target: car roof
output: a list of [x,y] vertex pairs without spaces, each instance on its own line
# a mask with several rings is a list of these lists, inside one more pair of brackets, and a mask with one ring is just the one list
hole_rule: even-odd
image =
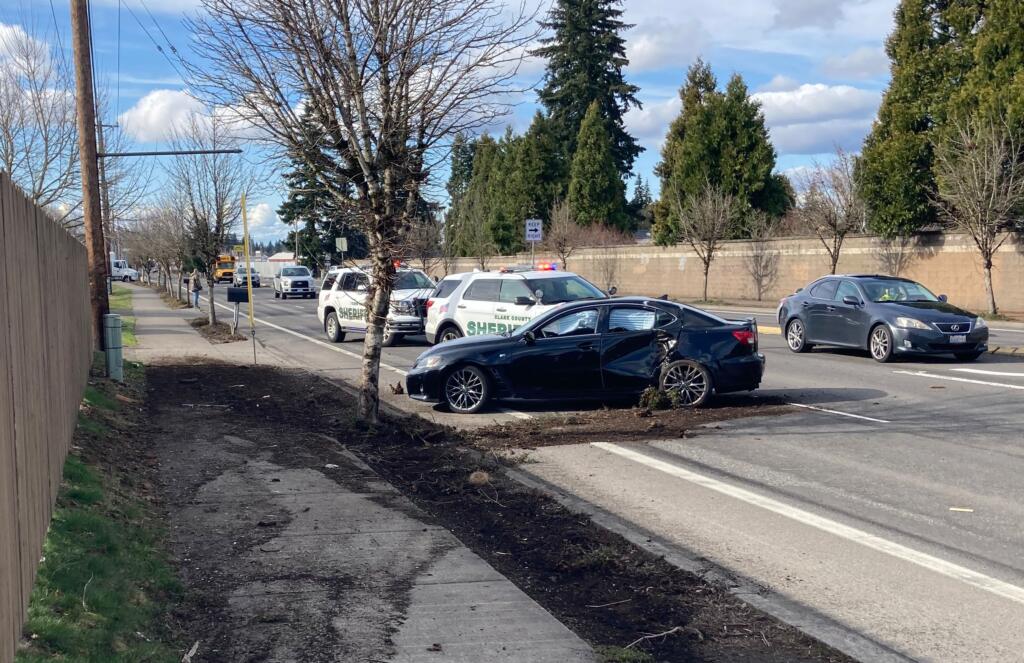
[[548,270],[538,270],[534,271],[496,272],[487,271],[466,273],[463,278],[469,277],[474,278],[507,279],[542,279],[555,278],[567,276],[579,276],[573,272]]
[[860,279],[874,279],[907,282],[914,282],[911,280],[906,278],[888,275],[872,274],[839,274],[835,275],[828,275],[822,278],[837,278]]

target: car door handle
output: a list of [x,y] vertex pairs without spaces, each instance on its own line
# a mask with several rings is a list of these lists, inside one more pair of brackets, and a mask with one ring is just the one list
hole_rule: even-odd
[[831,306],[827,306],[826,309],[829,312],[833,312],[837,309],[835,308],[837,307],[829,305]]
[[505,312],[508,310],[505,308],[495,308],[496,312]]
[[458,307],[456,308],[461,309],[465,309],[466,307],[466,305],[460,304],[456,306]]
[[578,344],[578,348],[581,349],[586,350],[590,350],[594,348],[594,343],[589,341],[587,341]]
[[807,308],[812,305],[811,304],[810,302],[805,301],[801,303],[804,308]]

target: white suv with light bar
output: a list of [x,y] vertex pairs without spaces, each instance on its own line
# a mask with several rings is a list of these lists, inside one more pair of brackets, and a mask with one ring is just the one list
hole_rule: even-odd
[[505,268],[498,272],[476,272],[451,275],[440,281],[426,303],[427,313],[425,332],[428,342],[435,344],[466,336],[507,333],[563,303],[585,299],[605,299],[608,295],[578,275],[568,272],[560,272],[554,263],[544,263],[535,267],[525,266]]
[[[317,313],[328,339],[332,342],[344,341],[346,333],[365,334],[367,327],[367,308],[366,295],[370,281],[369,271],[358,268],[343,268],[330,271],[324,279],[320,290]],[[401,268],[396,273],[383,341],[384,346],[392,346],[404,336],[422,334],[426,299],[435,287],[434,282],[421,270]]]

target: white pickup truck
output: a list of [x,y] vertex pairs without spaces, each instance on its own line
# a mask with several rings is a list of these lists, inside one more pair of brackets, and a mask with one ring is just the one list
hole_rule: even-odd
[[127,282],[133,282],[139,280],[139,271],[129,267],[128,261],[121,259],[116,259],[111,256],[110,271],[110,275],[112,280]]

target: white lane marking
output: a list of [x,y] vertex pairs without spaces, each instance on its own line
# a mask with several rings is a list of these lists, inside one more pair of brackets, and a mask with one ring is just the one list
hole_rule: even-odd
[[1000,332],[1007,333],[1015,333],[1024,334],[1024,329],[1017,329],[999,328],[995,328],[989,327],[990,331]]
[[798,403],[790,402],[789,405],[825,413],[879,423],[891,423],[890,421],[866,416],[834,410]]
[[[279,330],[323,347],[362,361],[362,355],[335,346],[328,343],[299,332],[294,331],[267,321],[254,317],[257,323]],[[516,418],[527,420],[534,418],[533,415],[505,408],[500,408],[499,411],[510,415]],[[384,362],[380,362],[380,366],[404,376],[408,376],[408,372],[390,365]],[[223,304],[217,303],[217,306],[226,310],[233,311],[233,309]],[[209,301],[206,297],[202,297],[203,301]]]
[[[259,324],[279,330],[328,349],[361,361],[363,357],[359,354],[335,346],[323,341],[311,337],[307,335],[275,324],[259,318],[254,318]],[[380,366],[403,376],[409,375],[407,371],[398,368],[390,365],[384,362],[380,362]],[[232,308],[217,302],[217,306],[226,310],[233,311]],[[204,297],[203,299],[208,302],[209,300]]]
[[990,386],[1014,390],[1024,390],[1024,385],[1018,385],[985,381],[938,374],[922,371],[894,371],[894,373],[926,378],[935,379]]
[[1017,377],[1024,378],[1024,373],[1020,372],[1016,372],[994,371],[978,369],[964,368],[955,368],[950,370],[955,371],[975,374],[996,376]]
[[683,468],[611,443],[594,442],[593,446],[719,493],[762,508],[833,535],[849,540],[972,586],[1018,603],[1024,604],[1024,589],[1006,582],[956,564],[913,549],[869,533],[753,492]]

